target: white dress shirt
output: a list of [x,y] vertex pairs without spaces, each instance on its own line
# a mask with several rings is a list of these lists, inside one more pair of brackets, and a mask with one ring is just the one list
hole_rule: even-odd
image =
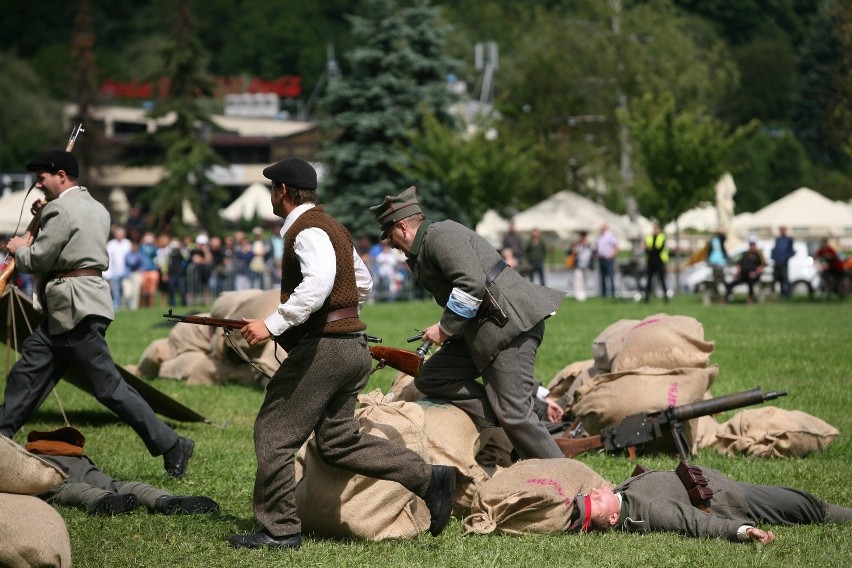
[[[314,227],[299,232],[294,243],[294,250],[300,265],[303,279],[290,296],[286,303],[279,305],[276,311],[263,321],[273,336],[278,336],[288,329],[303,323],[322,306],[331,293],[336,275],[336,258],[331,241],[327,233],[321,229]],[[356,284],[359,296],[359,308],[368,300],[372,286],[372,278],[369,271],[353,247],[353,262]],[[280,232],[282,239],[293,224],[303,213],[316,206],[312,203],[306,203],[298,206],[287,216]]]

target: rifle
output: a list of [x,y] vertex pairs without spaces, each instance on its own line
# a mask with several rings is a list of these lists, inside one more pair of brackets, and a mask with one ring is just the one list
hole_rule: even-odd
[[[235,329],[241,329],[248,323],[242,320],[214,318],[203,316],[173,314],[172,308],[162,317],[168,318],[170,322],[177,323],[187,323],[199,325],[204,325],[226,329],[230,330]],[[372,342],[381,343],[382,339],[378,337],[367,335],[366,337],[367,341]]]
[[787,395],[787,390],[763,392],[759,386],[750,390],[678,406],[670,406],[664,410],[652,413],[639,413],[626,417],[620,424],[603,428],[599,435],[580,438],[558,437],[554,439],[566,457],[573,457],[587,450],[603,448],[606,452],[627,451],[631,458],[635,457],[636,448],[653,441],[664,437],[664,430],[670,430],[677,452],[683,460],[687,461],[692,454],[682,428],[682,423],[695,418],[757,404]]
[[[422,342],[420,346],[414,352],[404,349],[391,347],[371,346],[370,351],[371,355],[378,363],[376,370],[385,366],[389,366],[415,378],[419,376],[421,367],[426,354],[433,343],[427,340]],[[422,331],[406,340],[410,343],[422,339],[423,333]]]
[[187,323],[199,325],[204,325],[231,330],[236,329],[240,329],[247,324],[241,320],[211,318],[205,316],[183,315],[173,314],[172,309],[169,309],[168,313],[162,316],[168,318],[170,322],[177,323]]
[[[14,255],[8,254],[0,264],[0,295],[2,295],[16,268],[16,263]],[[39,230],[41,207],[33,213],[33,217],[25,231],[24,236],[27,240],[28,244],[32,244]],[[80,133],[85,131],[81,122],[73,129],[65,148],[65,152],[71,152]],[[34,188],[37,182],[33,182],[27,193],[27,197],[30,191]],[[42,207],[47,203],[39,201]]]

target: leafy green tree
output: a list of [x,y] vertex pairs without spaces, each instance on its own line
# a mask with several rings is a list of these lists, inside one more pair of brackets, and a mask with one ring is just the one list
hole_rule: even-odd
[[654,218],[664,225],[704,201],[712,201],[714,185],[724,172],[728,155],[735,143],[757,126],[754,122],[731,133],[728,126],[700,111],[679,111],[673,96],[664,94],[655,96],[647,95],[634,102],[634,107],[629,114],[623,114],[622,118],[628,125],[636,144],[638,156],[644,168],[646,182],[638,185],[637,197],[645,214]]
[[741,139],[731,152],[728,164],[737,186],[736,203],[736,212],[754,212],[800,187],[809,184],[812,170],[810,161],[802,145],[789,131],[773,130],[762,128]]
[[474,226],[489,208],[503,213],[516,207],[518,193],[529,193],[530,174],[535,168],[533,149],[525,147],[517,141],[498,136],[496,130],[485,120],[467,130],[461,130],[441,123],[427,110],[424,114],[424,127],[422,131],[413,133],[407,154],[411,166],[405,169],[412,179],[425,180],[418,187],[427,186],[450,199],[456,207],[453,219]]
[[[405,150],[410,144],[410,131],[422,128],[424,108],[442,122],[449,121],[448,108],[452,98],[444,77],[453,70],[454,62],[442,56],[441,50],[447,30],[438,20],[438,11],[425,0],[416,0],[405,4],[390,0],[368,0],[366,16],[353,17],[353,35],[358,39],[357,47],[346,54],[350,69],[343,77],[330,83],[328,91],[321,101],[321,107],[329,118],[326,126],[331,138],[322,150],[328,164],[328,176],[321,191],[325,195],[329,210],[354,233],[375,234],[375,219],[368,208],[383,201],[384,195],[396,195],[413,182],[401,172],[407,164]],[[448,216],[454,209],[445,195],[434,193],[423,187],[418,194],[428,212],[435,217]]]
[[674,10],[670,2],[659,1],[627,3],[618,11],[618,3],[582,0],[556,13],[549,10],[532,10],[519,25],[537,32],[525,36],[501,62],[497,107],[505,120],[500,133],[515,138],[533,136],[548,155],[539,157],[538,186],[544,197],[564,188],[573,173],[579,178],[578,189],[586,187],[584,180],[604,179],[616,188],[629,183],[622,161],[630,156],[629,140],[625,140],[615,108],[630,108],[633,100],[645,93],[672,93],[680,108],[708,108],[714,111],[738,80],[736,70],[724,44],[708,24]]
[[175,118],[174,123],[157,131],[153,136],[156,143],[166,149],[163,178],[150,189],[147,196],[152,204],[151,213],[157,225],[164,228],[169,223],[173,230],[179,231],[185,227],[181,215],[183,202],[187,201],[198,215],[202,226],[207,229],[218,229],[220,221],[217,211],[227,196],[224,190],[207,177],[207,171],[213,164],[223,164],[222,160],[209,144],[209,132],[214,126],[203,101],[212,95],[214,84],[206,69],[206,55],[195,34],[188,0],[182,0],[178,10],[173,43],[163,54],[165,76],[170,79],[169,95],[149,113],[152,118],[164,117],[173,113]]
[[62,138],[62,108],[59,100],[57,100],[28,63],[8,53],[0,52],[0,76],[5,77],[0,83],[0,99],[3,103],[0,107],[0,171],[15,172],[23,171],[25,163],[51,146],[60,147]]
[[825,3],[802,50],[800,61],[800,76],[799,91],[795,101],[792,125],[797,137],[801,140],[814,163],[829,167],[840,168],[849,167],[850,157],[844,151],[844,144],[848,138],[848,129],[838,129],[834,123],[835,109],[842,108],[842,96],[837,82],[848,70],[848,53],[844,53],[843,42],[844,33],[849,34],[850,22],[843,17],[844,12],[838,8],[839,2],[830,1]]

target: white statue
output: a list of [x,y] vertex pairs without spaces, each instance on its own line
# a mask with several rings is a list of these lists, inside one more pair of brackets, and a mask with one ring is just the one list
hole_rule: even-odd
[[720,179],[715,186],[716,196],[716,206],[718,221],[718,226],[722,228],[726,234],[731,235],[733,229],[734,205],[734,196],[737,190],[733,178],[729,173],[725,173]]

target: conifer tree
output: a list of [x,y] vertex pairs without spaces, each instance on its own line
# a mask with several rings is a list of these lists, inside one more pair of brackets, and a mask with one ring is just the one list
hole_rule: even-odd
[[199,217],[201,227],[211,230],[219,228],[218,210],[226,196],[225,190],[208,178],[207,171],[212,165],[224,163],[209,144],[209,136],[215,126],[204,103],[213,95],[215,84],[206,67],[207,61],[206,53],[195,32],[195,24],[191,15],[189,0],[181,0],[177,15],[174,38],[170,45],[163,51],[164,74],[169,80],[168,96],[149,113],[152,118],[164,117],[174,113],[175,121],[168,126],[160,128],[154,136],[155,143],[166,151],[162,178],[149,192],[152,214],[160,228],[170,225],[172,230],[179,231],[185,227],[181,214],[185,200]]
[[327,176],[320,191],[330,212],[355,234],[376,234],[375,220],[368,207],[380,203],[385,195],[396,195],[412,184],[418,185],[418,194],[431,218],[447,217],[452,208],[447,198],[401,173],[407,162],[404,150],[409,144],[411,132],[422,128],[424,109],[443,122],[449,121],[448,108],[452,99],[446,84],[446,75],[454,70],[455,62],[441,54],[447,30],[439,21],[437,10],[426,0],[415,0],[405,5],[395,0],[368,0],[367,15],[351,18],[357,46],[345,56],[349,64],[342,76],[331,83],[321,102],[321,108],[328,117],[326,127],[331,138],[324,148],[323,156],[328,166]]

